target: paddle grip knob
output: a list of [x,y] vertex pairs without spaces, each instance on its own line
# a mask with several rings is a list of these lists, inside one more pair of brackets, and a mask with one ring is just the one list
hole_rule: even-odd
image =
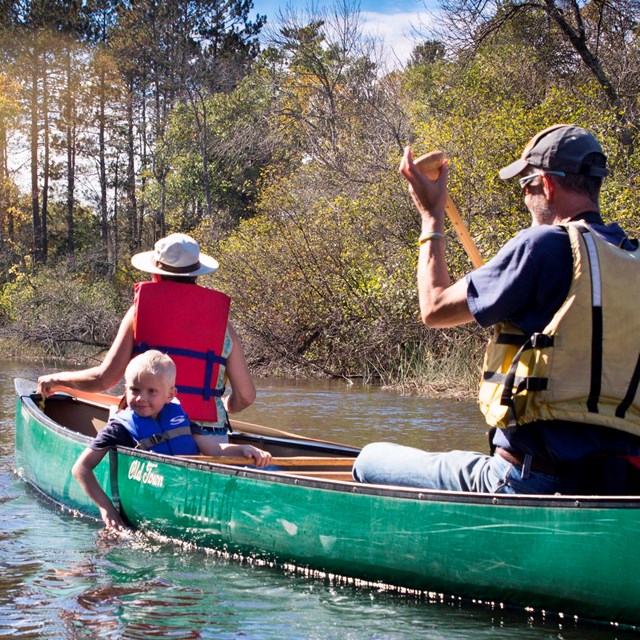
[[434,180],[438,178],[440,168],[446,158],[444,152],[439,150],[434,150],[419,157],[414,161],[416,165],[424,175],[430,179]]

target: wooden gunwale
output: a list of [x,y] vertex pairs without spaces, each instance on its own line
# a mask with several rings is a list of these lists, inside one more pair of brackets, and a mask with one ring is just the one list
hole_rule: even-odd
[[[332,467],[340,466],[351,467],[356,457],[338,457],[292,456],[290,457],[273,457],[270,465],[286,467],[299,467],[303,466]],[[180,457],[207,462],[222,464],[248,466],[252,466],[251,459],[240,457],[235,457],[194,455],[180,456]]]
[[211,472],[250,478],[258,478],[263,481],[281,484],[292,484],[314,488],[328,489],[363,495],[386,496],[407,500],[460,503],[510,507],[519,506],[561,509],[592,509],[617,508],[640,509],[640,496],[528,495],[506,494],[483,494],[479,493],[444,491],[387,485],[365,484],[354,481],[347,482],[337,482],[311,472],[307,475],[301,472],[265,470],[250,466],[241,467],[215,462],[215,457],[208,461],[175,456],[166,456],[122,447],[118,447],[118,451],[128,456],[156,460],[161,457],[166,461],[170,461],[172,465],[211,470]]

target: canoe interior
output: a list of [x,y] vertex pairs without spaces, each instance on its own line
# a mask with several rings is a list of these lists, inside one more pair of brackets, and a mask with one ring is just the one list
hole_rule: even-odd
[[[270,452],[281,469],[280,473],[287,473],[324,479],[352,482],[351,468],[358,449],[319,441],[308,441],[257,435],[235,429],[230,435],[229,442],[237,444],[250,444]],[[106,425],[109,417],[109,408],[102,405],[76,399],[65,394],[55,394],[45,401],[44,414],[58,424],[78,434],[92,438]],[[230,464],[229,460],[205,456],[189,456],[189,458],[204,462],[223,462]],[[237,464],[244,466],[246,462],[238,460]]]

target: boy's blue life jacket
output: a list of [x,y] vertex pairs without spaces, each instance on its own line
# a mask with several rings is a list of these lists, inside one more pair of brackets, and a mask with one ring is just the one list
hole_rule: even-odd
[[149,417],[141,417],[129,408],[119,411],[114,418],[124,426],[138,444],[136,448],[169,455],[196,455],[200,453],[191,432],[189,419],[178,402],[168,402],[163,408],[156,419]]

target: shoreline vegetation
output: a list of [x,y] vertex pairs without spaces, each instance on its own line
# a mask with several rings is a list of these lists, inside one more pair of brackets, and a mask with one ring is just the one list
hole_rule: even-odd
[[[395,378],[376,375],[332,376],[333,379],[341,380],[348,384],[358,383],[377,386],[394,393],[436,398],[447,398],[459,400],[473,400],[477,394],[477,388],[480,372],[478,363],[469,364],[465,354],[457,354],[460,359],[455,363],[454,356],[450,356],[447,366],[426,366],[422,363],[420,372],[413,370],[402,370],[401,375]],[[90,349],[74,349],[67,356],[54,358],[39,346],[27,345],[14,339],[0,338],[0,358],[7,360],[18,360],[25,362],[41,363],[43,374],[55,369],[91,367],[99,364],[105,355],[105,350],[97,351]],[[252,368],[252,373],[257,379],[272,377],[285,379],[310,378],[297,371],[282,369],[275,371]]]
[[[59,6],[55,3],[5,2],[0,8],[0,335],[9,353],[90,364],[109,346],[139,277],[129,259],[172,231],[191,234],[222,266],[200,282],[232,296],[232,317],[255,375],[357,379],[401,392],[464,398],[475,395],[487,334],[476,325],[433,331],[420,323],[416,287],[418,217],[397,167],[407,143],[417,155],[440,148],[450,160],[449,192],[483,258],[490,259],[504,242],[530,223],[517,182],[499,181],[496,170],[512,162],[532,134],[558,122],[575,123],[593,131],[608,155],[611,174],[605,181],[601,200],[604,220],[618,223],[633,237],[640,237],[640,58],[637,54],[640,4],[615,1],[596,4],[569,0],[514,4],[439,0],[437,27],[413,25],[422,35],[405,66],[388,66],[393,54],[365,34],[356,1],[338,0],[324,9],[289,9],[268,20],[254,13],[250,2],[105,2]],[[446,227],[447,255],[452,281],[472,268],[451,226]]]

